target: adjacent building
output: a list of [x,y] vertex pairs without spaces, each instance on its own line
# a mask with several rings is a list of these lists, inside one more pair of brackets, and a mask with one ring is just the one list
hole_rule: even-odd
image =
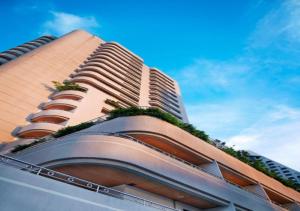
[[[45,211],[82,210],[111,210],[150,211],[165,210],[198,211],[202,210],[219,211],[254,211],[299,210],[300,193],[290,188],[182,129],[161,119],[144,115],[119,117],[112,119],[99,118],[116,108],[123,107],[154,107],[171,114],[184,122],[188,122],[184,109],[179,88],[176,81],[157,69],[146,66],[141,58],[118,43],[105,41],[84,31],[77,30],[56,39],[0,66],[0,100],[1,104],[0,127],[0,137],[3,142],[12,142],[4,147],[7,153],[0,155],[0,207],[4,210],[41,210]],[[75,125],[87,121],[93,122],[93,126],[58,138],[53,138],[49,135],[64,127]],[[76,83],[81,88],[74,90],[54,90],[52,81]],[[18,144],[19,151],[14,153],[6,150]],[[36,143],[31,147],[25,148],[23,143]]]
[[300,184],[300,172],[297,171],[286,166],[268,158],[251,151],[248,151],[250,159],[255,160],[253,161],[258,160],[264,163],[265,165],[269,170],[274,172],[279,176],[287,180],[290,180],[296,183]]

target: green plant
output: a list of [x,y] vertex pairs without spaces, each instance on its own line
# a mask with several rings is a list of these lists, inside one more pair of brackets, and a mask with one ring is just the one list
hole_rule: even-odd
[[75,90],[84,92],[86,91],[85,89],[81,87],[77,84],[73,82],[67,81],[63,81],[65,82],[61,83],[57,81],[52,81],[52,83],[53,83],[56,90],[58,91],[71,90]]
[[298,191],[300,191],[300,184],[297,183],[291,180],[288,180],[281,177],[275,172],[274,171],[270,171],[266,166],[261,160],[254,160],[250,159],[249,154],[247,151],[240,150],[236,151],[231,147],[224,146],[226,147],[220,148],[220,149],[236,158],[245,163],[251,166],[257,170],[275,179],[285,185],[294,189]]
[[11,149],[11,153],[15,153],[17,152],[33,146],[44,142],[47,140],[43,138],[42,138],[40,139],[39,139],[28,144],[18,145],[12,150]]
[[207,142],[211,143],[209,136],[203,131],[196,129],[193,125],[186,123],[183,122],[174,116],[166,112],[161,111],[160,109],[154,108],[146,108],[146,109],[135,107],[132,107],[128,108],[118,108],[110,112],[109,115],[108,119],[113,119],[118,117],[127,116],[146,115],[158,118],[165,121],[170,123],[184,130],[201,139]]
[[59,130],[55,133],[54,132],[53,137],[57,138],[60,137],[76,132],[90,127],[94,125],[96,123],[92,122],[85,122],[74,126],[70,126],[63,128]]
[[109,99],[107,99],[106,98],[105,103],[113,106],[116,108],[121,108],[120,104],[119,103],[119,102]]

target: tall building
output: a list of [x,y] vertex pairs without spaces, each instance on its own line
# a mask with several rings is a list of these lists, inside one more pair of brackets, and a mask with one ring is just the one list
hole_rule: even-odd
[[291,180],[296,183],[300,184],[300,172],[299,172],[284,165],[268,158],[251,151],[248,151],[250,159],[255,160],[253,161],[258,160],[264,163],[266,167],[267,167],[269,171],[273,171],[274,172],[279,176],[287,180]]
[[[288,187],[175,125],[161,119],[147,115],[135,115],[104,119],[100,117],[117,107],[143,106],[156,108],[169,113],[187,123],[187,119],[181,99],[179,88],[175,81],[157,69],[147,67],[142,59],[117,43],[105,41],[84,31],[74,31],[1,66],[0,70],[1,114],[1,140],[12,140],[11,131],[19,139],[7,145],[15,147],[13,151],[0,155],[0,207],[4,210],[76,210],[116,210],[145,211],[168,210],[197,211],[201,210],[220,211],[241,211],[300,210],[300,193]],[[58,138],[49,137],[37,139],[48,135],[66,126],[77,125],[88,120],[89,127]],[[65,81],[77,83],[77,90],[66,90],[54,91],[52,81]]]
[[[103,115],[115,107],[113,101],[123,107],[135,106],[156,107],[170,113],[183,121],[188,122],[183,106],[178,85],[175,81],[157,69],[146,66],[142,59],[116,42],[106,42],[97,37],[78,30],[61,37],[1,66],[0,67],[0,97],[1,101],[0,140],[4,142],[13,141],[14,137],[21,138],[39,138],[50,134],[65,126],[74,125]],[[65,81],[77,82],[86,92],[74,91],[54,92],[52,81]],[[50,39],[50,35],[6,51],[5,55],[22,48],[29,46],[38,45],[41,40]]]

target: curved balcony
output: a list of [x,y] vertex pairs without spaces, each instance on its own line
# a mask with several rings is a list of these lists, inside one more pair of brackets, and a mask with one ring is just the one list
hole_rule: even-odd
[[167,99],[171,102],[177,105],[179,104],[178,100],[171,95],[170,94],[155,90],[151,90],[149,91],[150,95],[158,96],[162,98],[163,99]]
[[174,102],[171,100],[170,100],[171,98],[162,97],[161,95],[153,94],[151,94],[149,98],[150,98],[150,101],[157,101],[161,103],[162,105],[170,108],[173,109],[179,113],[180,113],[179,106],[179,104]]
[[139,96],[139,90],[136,89],[130,86],[126,86],[123,81],[115,77],[109,76],[106,74],[99,74],[94,71],[81,71],[77,73],[72,75],[72,77],[83,76],[91,77],[101,82],[118,90],[121,92],[129,93],[130,96],[134,96],[138,98]]
[[120,74],[117,72],[107,69],[101,68],[97,66],[92,66],[90,67],[85,67],[76,70],[77,73],[85,71],[91,71],[97,73],[101,75],[103,75],[109,78],[113,78],[125,81],[126,82],[131,86],[134,88],[139,90],[140,88],[140,84],[136,83],[129,79],[124,76],[125,75]]
[[225,179],[243,187],[250,185],[251,181],[255,181],[265,187],[272,190],[277,193],[277,197],[274,197],[274,199],[282,197],[294,200],[300,202],[300,194],[292,189],[285,186],[276,180],[268,176],[222,151],[215,147],[179,128],[166,122],[156,118],[147,116],[133,116],[131,117],[123,117],[104,122],[86,130],[86,132],[93,132],[100,131],[110,133],[122,132],[128,134],[154,146],[162,149],[167,152],[171,153],[194,164],[198,165],[205,162],[205,159],[212,159],[217,161],[221,169],[223,175]]
[[174,90],[175,88],[175,86],[173,85],[171,85],[165,81],[164,81],[158,77],[153,75],[150,76],[150,81],[152,81],[165,85],[163,86],[168,86],[168,88]]
[[123,101],[127,104],[134,106],[138,105],[137,104],[138,100],[134,97],[133,96],[127,97],[127,95],[123,97],[121,96],[121,92],[106,85],[107,84],[102,83],[96,79],[86,76],[78,76],[73,78],[69,81],[75,82],[84,83],[92,86],[98,89],[115,97],[122,101]]
[[113,74],[114,74],[118,73],[116,74],[122,75],[122,77],[129,78],[136,83],[140,84],[141,79],[131,74],[129,74],[125,71],[121,70],[116,71],[116,69],[115,69],[110,65],[109,65],[102,63],[98,63],[92,62],[94,63],[90,63],[83,65],[81,65],[81,68],[85,68],[94,67],[104,69],[104,70],[109,72]]
[[31,117],[31,121],[34,122],[45,122],[50,123],[59,124],[68,120],[72,115],[72,113],[67,111],[59,110],[44,110],[42,111],[32,115]]
[[66,91],[61,91],[53,94],[51,97],[51,99],[55,100],[60,99],[69,99],[78,101],[79,100],[83,98],[86,94],[86,93],[80,91],[72,90],[64,90]]
[[141,77],[141,74],[138,74],[131,69],[117,65],[116,64],[104,59],[93,59],[95,60],[90,60],[86,62],[86,65],[93,64],[102,64],[100,63],[104,64],[109,67],[116,71],[121,72],[126,74],[130,74],[133,77],[137,78],[139,81]]
[[161,86],[155,85],[151,85],[150,83],[150,91],[155,90],[161,92],[161,93],[169,95],[176,99],[178,98],[177,93],[175,92],[171,92],[171,91],[166,89]]
[[115,46],[117,47],[128,54],[129,55],[134,57],[136,61],[141,62],[139,63],[143,63],[143,59],[137,55],[127,49],[120,44],[116,42],[112,41],[114,42],[108,42],[102,45],[105,46]]
[[115,60],[110,57],[109,57],[101,54],[97,56],[94,56],[84,63],[94,62],[98,62],[107,61],[112,64],[119,67],[120,68],[126,70],[124,71],[129,71],[127,70],[134,72],[132,73],[139,75],[137,76],[141,76],[141,68],[133,68],[129,65],[125,64]]
[[129,58],[124,57],[117,52],[112,50],[113,49],[107,48],[102,48],[100,49],[95,51],[88,59],[90,59],[98,57],[104,55],[110,57],[119,62],[123,64],[124,64],[128,65],[137,70],[138,70],[138,74],[142,74],[140,73],[142,66],[143,65],[134,63],[133,64],[132,60],[128,59]]
[[34,138],[34,139],[43,137],[51,134],[57,131],[63,127],[62,125],[49,123],[33,123],[31,124],[30,124],[21,128],[19,132],[18,130],[17,136],[21,138],[27,139],[31,139]]
[[0,55],[0,64],[3,64],[8,62],[10,60],[3,58],[2,59]]
[[47,42],[44,40],[40,39],[37,39],[33,41],[36,42],[42,45],[44,45],[48,43],[49,42]]
[[12,54],[17,57],[18,57],[24,54],[22,51],[15,49],[16,50],[11,49],[4,52],[11,54]]
[[26,53],[30,51],[29,49],[22,47],[18,46],[12,49],[13,50],[18,50],[24,53]]
[[126,60],[133,65],[138,66],[136,67],[140,67],[142,64],[142,63],[135,60],[134,57],[130,56],[123,52],[119,49],[112,46],[103,45],[103,46],[100,47],[100,48],[96,50],[97,52],[104,51],[109,52],[113,52]]
[[151,81],[150,79],[150,87],[158,87],[167,91],[176,95],[176,91],[175,88],[172,89],[167,86],[165,86],[162,84],[155,81]]
[[97,50],[89,57],[90,59],[102,56],[108,57],[124,65],[128,65],[132,67],[133,68],[140,70],[141,69],[141,65],[137,65],[129,60],[121,56],[117,53],[113,51],[111,51],[104,49],[101,49]]
[[32,149],[25,150],[17,155],[18,158],[28,162],[46,166],[60,172],[110,187],[126,184],[132,184],[140,189],[166,197],[170,199],[188,204],[198,208],[207,209],[227,205],[229,201],[246,208],[256,210],[272,210],[271,204],[262,198],[259,198],[243,190],[239,190],[222,180],[184,164],[148,147],[124,138],[111,136],[80,134],[64,137],[59,140],[45,143]]
[[15,56],[15,55],[7,53],[3,52],[5,53],[0,53],[0,57],[1,57],[8,60],[12,60],[18,57]]
[[34,46],[37,48],[41,46],[42,46],[42,44],[35,41],[30,41],[32,42],[27,42],[26,44]]
[[69,111],[74,109],[78,107],[79,102],[74,100],[66,99],[56,99],[58,100],[54,100],[44,103],[42,106],[42,108],[46,110],[62,110]]
[[170,85],[174,85],[174,81],[169,77],[163,73],[159,70],[155,68],[150,68],[150,74],[155,75],[158,77],[162,78],[161,79],[166,81],[170,83]]
[[18,46],[21,47],[26,48],[30,50],[33,50],[37,48],[36,46],[25,43],[25,44]]

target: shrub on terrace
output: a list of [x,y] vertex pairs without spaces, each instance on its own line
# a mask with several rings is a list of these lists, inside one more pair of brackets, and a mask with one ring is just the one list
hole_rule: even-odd
[[108,119],[113,119],[118,117],[129,116],[146,115],[158,118],[165,121],[170,123],[184,130],[201,139],[205,141],[210,143],[211,142],[208,135],[203,131],[196,129],[193,125],[186,123],[183,122],[174,116],[166,112],[161,111],[160,109],[154,108],[146,108],[146,109],[135,107],[132,107],[128,108],[119,108],[114,110],[109,113],[109,115]]
[[42,143],[46,141],[46,139],[42,138],[37,140],[36,140],[28,144],[18,145],[13,149],[10,151],[13,153],[15,153],[23,150],[27,148],[31,147],[40,143]]
[[57,81],[52,81],[52,83],[53,83],[56,90],[59,91],[71,90],[75,90],[85,92],[85,89],[81,87],[77,84],[73,82],[67,81],[63,81],[65,82],[61,83]]
[[120,104],[116,101],[110,99],[106,99],[105,102],[107,104],[114,106],[116,108],[121,108]]
[[54,132],[53,137],[57,138],[60,137],[76,132],[90,127],[94,125],[96,123],[92,122],[85,122],[74,126],[70,126],[63,128],[59,130],[55,133]]

